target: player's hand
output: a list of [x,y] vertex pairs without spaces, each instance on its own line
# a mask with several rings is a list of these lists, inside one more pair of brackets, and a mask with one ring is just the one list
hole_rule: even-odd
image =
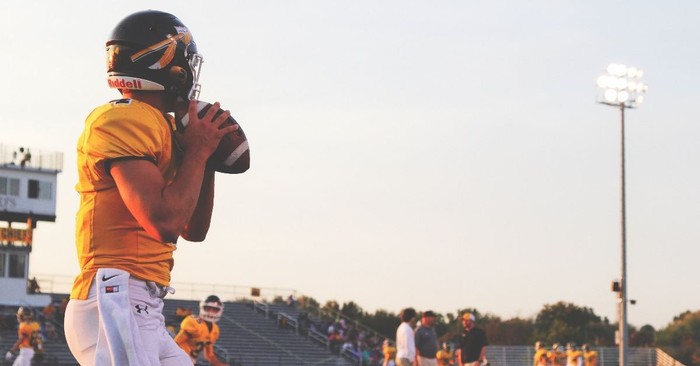
[[197,100],[191,100],[188,107],[189,122],[188,126],[182,134],[176,134],[179,143],[184,150],[186,155],[192,154],[199,156],[202,160],[206,160],[216,149],[222,137],[226,134],[236,130],[239,126],[235,125],[221,128],[222,124],[230,115],[230,111],[226,110],[221,113],[216,114],[221,108],[218,102],[214,103],[200,119],[197,112]]
[[5,359],[8,361],[12,360],[13,356],[13,355],[12,351],[8,351],[5,356]]

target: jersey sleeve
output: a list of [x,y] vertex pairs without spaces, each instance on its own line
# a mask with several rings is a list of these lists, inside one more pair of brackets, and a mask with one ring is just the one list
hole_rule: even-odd
[[185,332],[189,334],[193,334],[196,333],[198,328],[196,319],[192,316],[191,315],[184,318],[181,324],[180,330]]
[[106,110],[94,117],[89,126],[89,130],[82,142],[82,147],[84,151],[91,159],[98,175],[105,176],[109,175],[109,164],[113,161],[119,159],[147,159],[156,163],[162,158],[162,148],[165,144],[164,139],[169,137],[169,131],[165,130],[164,126],[158,123],[154,123],[154,118],[146,111],[133,107],[124,107],[122,108],[113,108]]
[[182,347],[186,346],[190,338],[196,331],[196,324],[194,318],[191,316],[186,316],[181,323],[180,328],[174,339],[176,343]]

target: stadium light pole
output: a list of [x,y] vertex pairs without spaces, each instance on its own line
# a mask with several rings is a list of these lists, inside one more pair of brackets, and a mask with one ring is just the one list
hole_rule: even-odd
[[619,325],[619,366],[627,366],[628,325],[627,320],[627,295],[628,283],[626,271],[626,213],[625,148],[625,110],[640,106],[644,99],[643,95],[649,87],[640,81],[643,74],[642,70],[635,67],[629,67],[624,64],[609,64],[604,73],[598,77],[597,82],[600,93],[598,97],[598,102],[607,105],[619,108],[621,115],[620,123],[621,129],[621,275],[619,280],[618,297]]

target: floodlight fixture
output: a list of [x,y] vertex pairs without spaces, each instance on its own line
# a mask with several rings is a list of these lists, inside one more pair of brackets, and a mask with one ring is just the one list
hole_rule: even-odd
[[608,65],[603,74],[598,77],[596,83],[599,89],[598,102],[609,105],[624,108],[635,108],[640,106],[644,100],[643,95],[649,87],[640,80],[644,73],[642,69],[635,67],[629,67],[623,64],[615,63]]

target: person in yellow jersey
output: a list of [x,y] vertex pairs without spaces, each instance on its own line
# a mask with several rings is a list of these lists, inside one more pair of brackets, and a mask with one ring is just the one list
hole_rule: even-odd
[[582,351],[578,350],[575,343],[569,342],[567,345],[566,355],[567,357],[567,361],[566,366],[582,366],[583,364]]
[[442,348],[438,351],[436,355],[437,361],[439,366],[450,366],[454,365],[455,357],[454,353],[446,342],[442,342]]
[[548,351],[540,341],[539,341],[535,343],[535,352],[533,358],[533,366],[549,366]]
[[217,296],[211,295],[200,303],[199,315],[190,315],[184,318],[181,324],[178,332],[174,339],[178,346],[184,350],[191,358],[192,364],[196,364],[201,353],[204,357],[212,366],[225,366],[227,365],[216,357],[214,350],[214,346],[220,335],[220,330],[217,324],[223,313],[224,305]]
[[31,339],[31,343],[35,353],[33,357],[34,364],[40,363],[44,360],[45,354],[44,345],[44,341],[43,337],[41,333],[41,325],[35,318],[30,321],[31,330],[32,328]]
[[585,343],[582,347],[582,348],[584,363],[585,366],[597,366],[597,362],[598,354],[596,351],[590,349],[589,345]]
[[549,364],[552,366],[565,366],[566,362],[566,355],[564,351],[562,346],[558,343],[554,343],[552,346],[551,351],[549,351],[547,355],[549,360]]
[[[78,363],[84,366],[191,365],[190,358],[167,333],[162,313],[164,296],[175,291],[169,286],[178,238],[196,242],[205,240],[209,229],[213,206],[215,173],[206,164],[223,135],[239,130],[237,124],[222,126],[230,114],[227,110],[214,117],[221,109],[218,102],[200,117],[197,112],[197,98],[200,90],[199,77],[202,61],[190,30],[175,15],[155,10],[147,10],[128,15],[116,25],[106,44],[108,86],[119,90],[123,97],[98,107],[89,114],[77,145],[78,190],[80,203],[76,219],[76,249],[80,271],[74,281],[65,315],[65,332],[67,344]],[[188,110],[189,123],[184,131],[177,131],[172,113],[176,110]]]
[[6,360],[11,360],[15,352],[20,351],[14,361],[13,366],[30,366],[35,353],[32,338],[34,330],[31,324],[32,320],[32,310],[27,307],[20,307],[17,312],[18,328],[18,338],[6,355]]
[[392,345],[388,339],[383,340],[382,350],[383,358],[382,366],[395,366],[396,347]]

